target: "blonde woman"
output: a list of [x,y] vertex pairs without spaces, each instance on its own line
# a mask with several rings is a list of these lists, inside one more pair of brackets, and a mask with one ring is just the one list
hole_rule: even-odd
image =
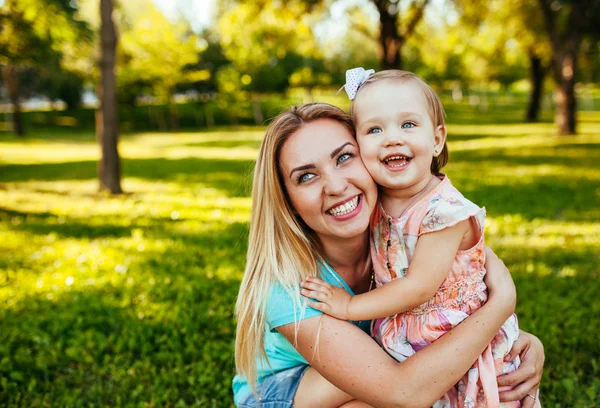
[[[270,125],[261,146],[255,169],[252,198],[252,210],[246,270],[241,284],[236,310],[238,320],[235,354],[238,373],[233,382],[235,404],[239,407],[429,407],[463,376],[514,310],[516,296],[513,282],[502,262],[489,250],[487,259],[489,298],[484,306],[433,344],[401,364],[390,357],[368,335],[370,322],[349,322],[335,319],[307,306],[301,296],[299,283],[307,277],[318,277],[353,294],[365,293],[374,286],[368,246],[369,219],[377,203],[377,188],[360,159],[351,119],[340,109],[327,104],[317,103],[292,108],[280,114]],[[527,394],[536,395],[544,360],[543,347],[536,337],[523,332],[507,359],[519,354],[523,362],[520,369],[500,379],[500,384],[515,387],[501,396],[501,401],[522,400],[522,407],[533,406]]]

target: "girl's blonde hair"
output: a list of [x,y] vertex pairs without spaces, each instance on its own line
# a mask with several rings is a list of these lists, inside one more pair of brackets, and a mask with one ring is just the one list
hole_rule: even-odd
[[[373,83],[386,80],[395,81],[402,83],[408,83],[416,85],[423,93],[428,105],[429,114],[435,129],[439,126],[445,126],[445,114],[443,106],[436,92],[419,76],[411,72],[400,70],[385,70],[376,73],[369,77],[359,88],[362,89]],[[442,168],[447,164],[449,156],[448,147],[446,141],[441,152],[437,157],[433,157],[431,165],[431,170],[432,174],[436,174],[440,173]],[[353,111],[354,104],[360,92],[360,90],[352,102],[350,108],[351,115],[355,120],[355,115]]]
[[[306,124],[319,119],[328,119],[336,121],[346,127],[351,134],[355,135],[352,119],[343,111],[335,106],[324,103],[311,103],[286,110],[277,116],[268,127],[264,139],[261,144],[255,167],[252,191],[252,208],[248,244],[247,261],[236,304],[237,325],[235,347],[235,362],[238,373],[245,377],[254,390],[257,379],[257,361],[259,357],[266,359],[263,337],[266,329],[266,301],[274,284],[279,284],[294,299],[295,311],[301,311],[300,295],[297,289],[301,280],[308,276],[316,277],[318,273],[318,260],[321,253],[321,245],[317,236],[296,214],[289,201],[279,163],[281,149],[288,138]],[[297,322],[302,318],[300,313]]]

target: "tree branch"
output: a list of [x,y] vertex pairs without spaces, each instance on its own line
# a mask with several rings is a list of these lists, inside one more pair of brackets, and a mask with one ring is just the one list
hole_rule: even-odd
[[408,10],[414,10],[410,20],[406,23],[406,30],[400,35],[404,38],[409,37],[414,31],[417,25],[423,17],[425,8],[429,2],[429,0],[423,0],[417,3],[417,1],[413,1],[410,6]]

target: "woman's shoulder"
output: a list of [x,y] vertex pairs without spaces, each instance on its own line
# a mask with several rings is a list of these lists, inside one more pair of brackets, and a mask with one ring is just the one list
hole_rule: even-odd
[[[300,281],[287,284],[280,282],[273,282],[270,287],[266,300],[266,308],[265,310],[267,322],[271,330],[279,326],[299,321],[322,314],[323,313],[306,305],[306,298],[300,295]],[[321,261],[318,265],[321,278],[336,286],[344,287],[345,286],[331,278],[331,272],[328,273],[328,265]]]

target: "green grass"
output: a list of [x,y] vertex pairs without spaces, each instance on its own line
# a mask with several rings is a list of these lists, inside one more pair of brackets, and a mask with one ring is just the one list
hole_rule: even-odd
[[[250,205],[250,174],[263,128],[203,132],[126,134],[120,146],[123,159],[123,186],[127,194],[117,197],[96,193],[95,173],[98,150],[91,132],[48,132],[22,139],[0,135],[0,353],[0,406],[100,406],[105,405],[230,407],[231,401],[230,381],[233,375],[233,307],[244,264]],[[600,206],[600,113],[583,112],[579,137],[557,138],[552,124],[520,125],[521,111],[480,113],[449,106],[451,159],[446,171],[464,194],[488,210],[487,242],[503,258],[515,277],[519,297],[517,310],[521,327],[538,335],[546,346],[546,367],[541,392],[545,407],[591,407],[600,405],[600,300]]]

